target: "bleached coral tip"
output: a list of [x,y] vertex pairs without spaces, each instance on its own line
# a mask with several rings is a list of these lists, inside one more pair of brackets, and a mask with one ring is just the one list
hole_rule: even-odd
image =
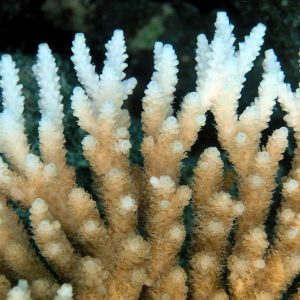
[[98,143],[96,139],[92,136],[91,135],[87,135],[87,137],[86,135],[82,141],[82,145],[85,150],[90,150],[95,149]]
[[254,228],[250,231],[250,235],[251,234],[253,239],[257,241],[259,241],[265,238],[266,236],[266,234],[264,230],[260,227],[256,227]]
[[121,127],[117,129],[116,132],[116,136],[119,138],[126,138],[130,135],[129,134],[128,130],[124,127]]
[[41,199],[42,198],[38,198],[34,200],[31,205],[31,213],[33,209],[35,212],[36,213],[40,213],[44,212],[48,210],[48,205],[45,200]]
[[197,39],[197,43],[199,44],[205,42],[207,42],[207,39],[205,34],[201,33],[202,34],[198,34]]
[[270,156],[268,152],[266,151],[261,151],[260,153],[259,151],[255,157],[256,162],[262,165],[266,163],[270,160]]
[[184,151],[184,146],[182,142],[180,141],[174,141],[171,146],[172,147],[172,151],[174,154],[179,153],[183,153]]
[[273,49],[269,49],[265,51],[265,57],[267,58],[271,58],[275,59],[276,57]]
[[196,254],[195,261],[196,265],[197,265],[202,268],[200,269],[206,270],[211,268],[214,264],[214,258],[209,255],[205,254],[198,254],[197,256]]
[[173,51],[173,46],[170,44],[165,44],[164,47],[166,49],[172,49]]
[[293,220],[295,216],[296,215],[294,211],[290,209],[284,209],[281,213],[281,217],[285,222],[289,222]]
[[252,175],[250,176],[249,177],[249,181],[253,188],[260,188],[262,185],[264,181],[262,177],[258,175]]
[[219,148],[214,147],[210,147],[206,149],[207,153],[208,154],[214,156],[220,157],[220,155],[221,155],[219,150],[217,149]]
[[288,230],[286,236],[287,234],[288,239],[290,240],[294,240],[297,236],[299,232],[300,231],[296,228],[292,228]]
[[171,239],[174,240],[179,241],[183,239],[185,234],[185,232],[182,227],[178,225],[174,225],[170,230],[169,232],[170,236]]
[[150,178],[150,183],[154,188],[158,187],[160,182],[158,178],[153,176]]
[[167,187],[174,185],[175,185],[175,184],[171,177],[166,175],[162,176],[160,176],[160,183],[164,186],[169,186]]
[[82,93],[84,93],[83,89],[79,86],[76,86],[73,90],[73,94]]
[[239,202],[238,204],[237,202],[234,206],[234,208],[236,212],[238,215],[242,215],[245,210],[245,205],[243,203]]
[[288,134],[288,128],[286,127],[281,127],[281,128],[276,131],[278,131],[282,132],[282,135],[283,133],[286,137]]
[[161,200],[159,204],[161,209],[165,209],[169,208],[171,204],[169,200]]
[[26,156],[26,163],[29,164],[36,164],[40,161],[38,156],[34,154],[30,153]]
[[136,204],[135,200],[131,197],[128,195],[123,197],[120,200],[121,204],[121,208],[125,210],[126,211],[135,211],[137,207]]
[[235,141],[237,145],[244,145],[246,142],[248,138],[247,134],[243,132],[238,132],[235,138]]
[[112,100],[108,100],[106,101],[102,104],[102,105],[100,109],[101,113],[105,114],[105,115],[109,116],[113,115],[114,111],[116,108],[114,102]]
[[12,56],[9,54],[3,54],[1,57],[1,61],[4,62],[12,62]]
[[154,51],[156,51],[162,49],[163,45],[163,43],[159,41],[156,41],[154,45]]
[[287,181],[284,185],[285,189],[286,189],[287,193],[292,193],[296,190],[298,189],[299,185],[298,181],[294,180],[295,179],[291,179]]
[[170,271],[169,276],[170,279],[175,283],[184,283],[186,281],[187,277],[185,272],[182,268],[178,267],[175,267],[174,269]]
[[198,165],[201,170],[207,170],[209,167],[209,163],[205,161],[203,162],[199,162]]
[[107,175],[110,177],[115,177],[122,176],[122,172],[121,169],[117,168],[112,168],[108,171]]
[[265,261],[262,259],[258,259],[254,262],[254,266],[258,269],[262,269],[265,268]]
[[58,299],[66,299],[71,300],[73,296],[73,289],[71,285],[69,284],[63,284],[57,291],[57,296],[61,297]]
[[163,122],[161,130],[167,132],[177,132],[177,131],[179,127],[176,117],[172,116],[170,116]]
[[229,193],[221,191],[222,192],[220,192],[216,194],[217,196],[222,202],[227,204],[228,205],[229,205],[231,201],[231,197]]
[[50,244],[49,244],[45,247],[47,252],[48,252],[50,256],[55,256],[59,255],[62,250],[62,245],[59,243],[52,243]]
[[123,39],[124,35],[124,31],[121,29],[115,29],[113,32],[113,36],[115,36],[122,37]]
[[10,176],[5,176],[5,175],[0,173],[0,182],[8,185],[10,184],[12,180]]
[[79,32],[81,33],[76,33],[75,36],[75,40],[85,40],[85,38],[84,33],[83,33]]
[[191,92],[189,93],[185,96],[184,101],[186,104],[187,105],[194,107],[195,106],[199,103],[199,94],[196,92]]
[[50,49],[48,44],[46,43],[41,43],[40,45],[39,43],[38,50],[40,52],[42,52],[47,51],[47,53]]
[[127,241],[128,248],[133,252],[137,253],[141,251],[144,245],[144,241],[140,238],[136,236],[132,237],[130,237]]
[[222,222],[218,221],[213,221],[213,220],[208,223],[207,230],[209,230],[210,233],[218,235],[218,234],[222,234],[224,232],[225,228]]
[[229,19],[226,13],[227,12],[220,11],[222,12],[217,12],[216,23],[220,23],[223,24],[221,23],[225,24],[224,23],[229,25]]
[[95,233],[95,232],[99,227],[99,222],[90,219],[88,220],[83,223],[83,227],[86,232],[90,234]]
[[117,150],[124,154],[128,154],[129,151],[131,147],[131,144],[129,140],[123,140],[119,142],[117,146]]
[[28,287],[28,282],[26,280],[22,279],[21,278],[18,282],[18,285],[23,287],[26,288]]
[[206,121],[206,116],[204,115],[198,115],[195,119],[196,122],[198,126],[204,126]]
[[266,26],[262,23],[258,23],[255,28],[260,30],[260,31],[264,33],[266,30]]
[[50,163],[46,165],[45,164],[43,171],[43,175],[48,178],[51,177],[55,177],[58,173],[58,171],[56,165],[54,163]]

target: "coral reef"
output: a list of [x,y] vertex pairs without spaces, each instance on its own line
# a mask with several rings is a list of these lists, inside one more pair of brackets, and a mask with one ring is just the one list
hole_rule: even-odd
[[[196,89],[184,96],[179,112],[173,110],[174,94],[178,79],[178,60],[172,45],[156,42],[154,48],[154,72],[143,97],[141,153],[143,157],[141,164],[133,164],[131,159],[130,115],[123,104],[132,93],[137,83],[136,78],[126,78],[127,57],[123,31],[115,30],[111,39],[106,45],[106,57],[101,75],[96,73],[83,33],[76,34],[72,48],[72,59],[80,85],[73,89],[71,105],[79,126],[86,134],[82,141],[82,149],[93,173],[93,187],[96,197],[78,185],[74,168],[67,164],[63,121],[64,113],[59,76],[54,56],[47,44],[40,44],[36,63],[32,69],[40,90],[38,104],[41,116],[38,127],[39,144],[37,150],[33,151],[27,138],[24,114],[25,99],[15,63],[9,54],[2,55],[0,69],[3,109],[0,115],[0,183],[0,299],[53,299],[58,300],[81,299],[197,299],[279,299],[300,271],[299,235],[300,229],[299,183],[300,179],[300,89],[294,93],[284,81],[284,76],[273,50],[266,50],[263,61],[263,76],[258,88],[258,95],[241,114],[237,113],[243,86],[263,43],[265,25],[257,24],[236,50],[233,28],[224,12],[217,13],[214,37],[210,44],[204,34],[197,36],[196,63]],[[282,202],[276,213],[276,225],[271,239],[266,227],[274,191],[278,185],[277,179],[278,165],[288,144],[288,129],[282,126],[271,133],[265,145],[261,144],[262,132],[267,129],[277,99],[286,114],[285,120],[289,128],[293,128],[296,147],[292,166],[288,176],[282,179]],[[180,179],[182,162],[188,155],[206,121],[207,112],[213,113],[221,149],[209,147],[204,150],[193,171],[194,175],[190,185],[183,184]],[[190,235],[186,263],[180,262],[179,255],[187,234],[183,217],[185,208],[190,204],[193,209],[193,231]],[[222,153],[226,153],[232,167],[226,171]],[[299,292],[290,297],[300,298]]]

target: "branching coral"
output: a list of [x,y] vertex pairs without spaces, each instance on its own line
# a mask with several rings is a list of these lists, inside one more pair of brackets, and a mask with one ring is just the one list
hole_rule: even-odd
[[[264,71],[257,98],[238,116],[237,109],[246,74],[250,71],[262,45],[265,26],[258,24],[235,50],[233,30],[225,13],[218,13],[214,39],[210,44],[203,33],[199,35],[196,53],[197,88],[183,98],[180,111],[174,116],[172,106],[177,79],[178,61],[172,46],[158,42],[154,46],[154,72],[145,92],[142,117],[144,135],[141,149],[144,159],[143,167],[130,163],[129,154],[131,146],[129,133],[130,117],[123,105],[137,83],[134,78],[124,79],[127,55],[122,31],[117,29],[106,46],[106,57],[101,75],[96,74],[83,34],[76,34],[72,49],[72,59],[81,86],[75,87],[71,98],[73,110],[79,125],[87,134],[82,142],[83,151],[93,171],[95,188],[104,209],[105,217],[100,217],[97,203],[88,192],[76,184],[74,170],[65,163],[62,96],[54,57],[46,43],[39,46],[37,62],[33,68],[40,90],[39,104],[41,115],[39,126],[40,157],[31,153],[25,133],[23,113],[24,101],[15,64],[10,55],[3,55],[0,64],[3,111],[0,116],[0,149],[4,156],[0,161],[0,185],[1,191],[0,214],[0,295],[1,299],[149,299],[185,299],[189,295],[194,299],[278,299],[300,270],[300,248],[298,236],[300,228],[299,183],[300,179],[299,132],[300,92],[293,93],[285,81],[273,50],[266,51],[263,65]],[[297,146],[292,170],[283,183],[283,202],[278,213],[275,237],[271,247],[267,237],[265,224],[276,185],[275,179],[279,162],[287,145],[287,128],[281,128],[274,131],[263,148],[260,144],[262,133],[267,127],[277,98],[285,111],[287,124],[294,129]],[[207,148],[202,154],[195,168],[191,187],[182,185],[180,181],[181,162],[186,157],[206,120],[208,109],[214,114],[220,143],[234,168],[233,183],[239,193],[232,193],[219,149],[213,147]],[[183,268],[178,261],[178,255],[186,235],[183,219],[183,210],[191,199],[194,212],[194,228],[189,253],[189,267]],[[29,212],[30,232],[20,222],[8,199],[13,201]],[[228,240],[231,233],[234,245]]]

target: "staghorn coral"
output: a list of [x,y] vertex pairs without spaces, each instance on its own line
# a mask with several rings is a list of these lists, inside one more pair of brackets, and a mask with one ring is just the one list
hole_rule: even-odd
[[[87,133],[82,142],[83,151],[94,173],[95,189],[99,196],[105,215],[100,214],[97,203],[88,192],[76,184],[74,170],[65,163],[62,99],[55,60],[47,44],[39,45],[37,61],[33,68],[40,89],[39,104],[41,115],[39,126],[40,157],[31,152],[26,138],[23,113],[24,101],[15,64],[10,55],[3,55],[0,64],[3,110],[0,116],[0,149],[4,156],[0,161],[0,271],[0,296],[4,299],[162,299],[229,299],[278,299],[300,270],[299,235],[300,226],[299,203],[299,170],[300,92],[293,93],[286,83],[273,50],[266,51],[263,64],[264,72],[258,91],[258,95],[242,114],[237,115],[238,102],[243,85],[263,42],[265,27],[259,23],[235,50],[233,28],[225,13],[220,12],[217,16],[215,36],[210,44],[202,33],[197,38],[196,63],[197,80],[195,90],[184,97],[180,110],[175,117],[172,107],[177,79],[178,61],[172,46],[156,42],[154,49],[154,72],[143,97],[142,121],[144,134],[141,149],[144,159],[144,166],[132,165],[128,159],[131,146],[129,133],[130,117],[123,104],[136,85],[135,78],[124,79],[127,55],[122,31],[117,29],[106,46],[106,57],[101,75],[96,74],[83,34],[76,34],[72,49],[72,59],[81,86],[75,87],[71,98],[73,110],[79,125]],[[294,129],[297,146],[291,171],[283,181],[283,202],[278,212],[274,240],[271,246],[267,236],[265,223],[270,209],[278,165],[287,145],[288,128],[279,128],[270,135],[265,146],[260,145],[262,131],[267,128],[276,99],[287,113],[285,119],[288,125]],[[225,173],[220,151],[214,147],[207,148],[202,154],[195,168],[191,186],[181,185],[180,172],[182,161],[190,150],[206,120],[206,114],[209,110],[214,114],[220,143],[234,168],[234,172]],[[189,252],[189,264],[185,269],[178,263],[178,255],[186,235],[182,214],[191,199],[195,217],[193,234]],[[12,206],[6,204],[9,198],[29,213],[30,232],[19,220]],[[234,244],[228,239],[232,232]],[[232,192],[232,186],[236,187],[238,193]]]

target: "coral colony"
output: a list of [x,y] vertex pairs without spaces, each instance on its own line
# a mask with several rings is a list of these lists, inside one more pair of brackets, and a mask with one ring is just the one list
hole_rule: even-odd
[[[41,120],[39,124],[40,157],[31,152],[24,129],[22,85],[18,83],[18,70],[10,55],[3,55],[0,64],[3,111],[0,115],[0,148],[3,155],[0,161],[0,299],[53,299],[58,300],[81,299],[149,299],[172,300],[187,299],[279,299],[300,271],[300,89],[294,94],[285,80],[273,50],[264,53],[263,76],[258,88],[258,95],[239,117],[237,109],[246,74],[250,71],[262,45],[265,27],[259,23],[235,50],[233,28],[224,12],[217,13],[215,34],[211,44],[202,33],[197,37],[196,64],[196,89],[185,96],[177,116],[173,116],[172,103],[177,82],[178,62],[173,46],[156,42],[154,49],[154,72],[145,92],[142,116],[143,139],[141,149],[144,160],[143,167],[130,163],[129,114],[122,104],[132,92],[137,82],[135,78],[124,79],[127,55],[122,30],[116,30],[106,46],[106,57],[101,75],[96,74],[83,33],[76,34],[72,49],[72,59],[80,85],[74,88],[71,98],[73,111],[86,135],[82,142],[82,148],[94,174],[94,183],[105,213],[105,218],[101,217],[95,201],[89,193],[75,184],[75,171],[65,163],[66,150],[64,146],[62,98],[55,60],[47,44],[39,45],[36,65],[32,68],[39,86]],[[297,146],[291,170],[282,183],[282,204],[277,213],[274,240],[270,246],[266,232],[265,223],[271,204],[278,164],[287,146],[287,128],[283,127],[272,132],[265,146],[260,146],[261,132],[268,127],[273,108],[277,100],[286,113],[285,120],[293,130]],[[194,170],[191,186],[181,185],[179,180],[181,163],[197,139],[197,135],[205,123],[208,110],[213,113],[221,147],[225,150],[234,169],[237,193],[232,193],[219,150],[213,146],[204,150]],[[183,211],[190,201],[193,208],[194,226],[188,253],[188,263],[182,267],[179,263],[178,255],[186,235],[183,219]],[[12,207],[5,202],[10,199],[29,212],[30,229],[25,229]],[[290,298],[300,299],[300,290]],[[228,236],[231,231],[233,236],[229,242]]]

